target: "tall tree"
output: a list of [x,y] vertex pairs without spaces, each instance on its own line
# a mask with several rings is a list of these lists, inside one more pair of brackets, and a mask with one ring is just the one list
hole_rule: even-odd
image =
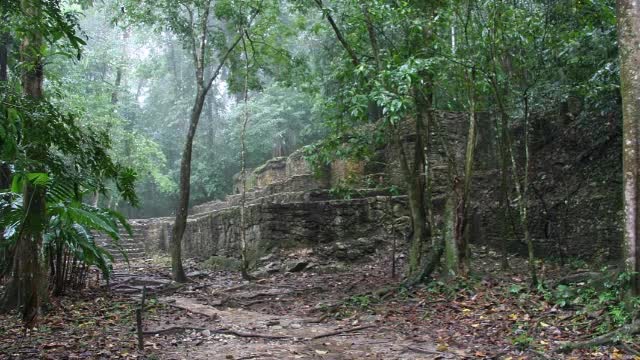
[[[186,282],[187,278],[182,265],[182,239],[186,229],[191,187],[190,185],[193,145],[198,125],[208,93],[220,74],[227,60],[241,41],[244,29],[250,27],[259,10],[253,9],[247,3],[237,4],[242,11],[250,9],[253,13],[235,17],[234,22],[226,20],[233,17],[233,6],[232,2],[215,3],[216,9],[212,0],[179,1],[177,6],[159,1],[142,2],[132,1],[131,12],[135,19],[148,23],[159,23],[170,28],[174,31],[190,54],[193,63],[196,92],[190,112],[188,126],[180,164],[179,195],[170,246],[173,279],[178,282]],[[227,32],[224,28],[229,26],[232,28],[231,33],[237,34],[227,42]],[[215,58],[218,64],[211,69]],[[231,7],[226,9],[225,4]]]
[[631,296],[640,296],[640,246],[640,145],[640,5],[637,1],[627,0],[617,0],[618,34],[620,54],[620,73],[623,119],[623,178],[624,200],[624,234],[625,268],[632,274],[631,289]]
[[[57,165],[51,163],[52,154],[50,150],[54,130],[57,126],[70,119],[56,112],[43,94],[45,54],[46,46],[53,46],[60,38],[66,41],[61,47],[68,46],[80,55],[81,46],[85,43],[76,36],[77,23],[73,15],[64,13],[58,2],[38,0],[24,0],[20,2],[3,2],[3,19],[9,19],[8,23],[21,24],[10,29],[14,38],[20,39],[19,58],[22,85],[21,96],[15,94],[2,104],[3,123],[13,123],[3,129],[3,133],[8,136],[2,139],[10,145],[4,145],[2,151],[3,158],[14,162],[14,170],[21,174],[12,191],[22,193],[24,214],[21,218],[17,232],[15,249],[13,253],[11,277],[3,298],[2,307],[6,309],[17,308],[21,310],[24,321],[29,325],[35,321],[47,294],[45,278],[47,264],[42,250],[43,234],[46,223],[46,198],[49,173]],[[77,149],[67,143],[59,145],[59,153],[69,152],[70,148]],[[21,132],[7,134],[7,129],[19,128]],[[13,94],[13,89],[7,88],[6,95]],[[6,67],[2,72],[5,77]]]
[[[8,63],[11,38],[9,32],[0,27],[0,88],[7,86],[8,76]],[[4,161],[0,161],[0,189],[5,189],[9,187],[10,181],[10,169],[8,164]],[[2,0],[0,3],[0,18],[4,23],[8,22],[9,16],[8,8],[7,4],[8,0]],[[2,235],[0,235],[0,239],[2,239]]]
[[[38,314],[42,298],[45,293],[43,277],[43,263],[40,250],[45,222],[46,196],[46,186],[27,181],[22,189],[24,202],[23,206],[26,210],[25,219],[18,238],[13,256],[12,280],[5,293],[4,306],[8,308],[17,307],[21,308],[23,320],[27,323],[34,322]],[[25,33],[20,46],[20,60],[25,69],[22,78],[22,87],[24,95],[31,100],[37,103],[43,97],[44,65],[41,49],[43,45],[43,36],[36,31],[30,31]],[[46,158],[46,145],[41,143],[33,142],[27,145],[26,157],[35,161],[36,166],[26,170],[33,173],[43,173],[42,163]],[[22,13],[37,22],[41,21],[41,10],[38,5],[26,0],[20,4]],[[29,116],[24,121],[25,140],[30,134],[37,130],[37,126]]]

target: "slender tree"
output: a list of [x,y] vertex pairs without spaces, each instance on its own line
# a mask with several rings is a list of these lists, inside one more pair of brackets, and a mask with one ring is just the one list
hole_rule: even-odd
[[[180,167],[179,196],[170,247],[172,262],[172,274],[175,281],[182,282],[187,281],[182,262],[182,240],[186,228],[189,204],[192,154],[194,139],[207,95],[220,73],[227,60],[242,39],[242,34],[237,35],[225,49],[221,51],[218,60],[218,64],[207,78],[206,71],[211,61],[212,41],[210,31],[212,0],[197,1],[192,4],[183,4],[184,14],[174,11],[174,15],[170,22],[182,21],[186,20],[187,27],[182,34],[191,54],[195,72],[196,93],[189,117],[189,124],[184,145]],[[247,24],[248,27],[257,14],[255,10]],[[182,28],[180,25],[174,28]]]
[[249,119],[249,109],[248,105],[249,97],[249,57],[246,43],[243,32],[242,39],[242,46],[245,63],[245,68],[243,92],[243,105],[244,105],[242,122],[240,139],[241,145],[240,159],[241,161],[241,171],[240,175],[241,183],[240,230],[241,250],[241,274],[244,279],[252,279],[248,272],[249,265],[248,260],[248,250],[246,236],[246,132]]
[[623,180],[624,202],[624,234],[625,268],[632,276],[630,296],[640,296],[640,253],[640,195],[639,191],[640,181],[640,60],[640,2],[628,0],[617,0],[618,34],[620,53],[620,73],[623,117]]
[[[240,36],[234,41],[221,58],[219,64],[208,79],[205,79],[205,69],[207,65],[207,44],[209,33],[208,29],[210,19],[211,1],[205,1],[201,6],[194,9],[186,7],[189,17],[190,49],[195,69],[195,78],[197,91],[191,111],[189,121],[189,125],[182,154],[182,158],[180,167],[179,198],[170,246],[170,250],[172,261],[172,272],[174,279],[179,282],[186,282],[187,278],[182,265],[182,240],[186,227],[189,204],[192,150],[197,128],[202,112],[207,93],[218,76],[226,60],[240,41]],[[199,19],[195,19],[194,12],[199,13]]]

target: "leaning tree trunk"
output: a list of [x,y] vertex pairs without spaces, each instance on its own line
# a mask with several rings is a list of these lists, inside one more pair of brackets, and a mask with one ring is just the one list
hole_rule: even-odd
[[620,71],[623,114],[623,179],[624,201],[624,235],[625,265],[626,270],[632,274],[630,296],[640,296],[640,258],[640,245],[638,238],[640,231],[640,220],[638,211],[640,206],[639,190],[640,182],[640,152],[639,145],[640,129],[640,83],[638,79],[640,72],[640,2],[628,0],[617,0],[618,34],[621,67]]
[[180,195],[177,209],[176,210],[176,218],[170,245],[170,252],[172,260],[172,274],[175,281],[180,282],[186,282],[187,278],[182,263],[182,239],[186,228],[188,212],[190,192],[190,186],[191,164],[193,143],[199,121],[202,111],[206,94],[204,87],[199,86],[194,105],[191,112],[190,121],[185,144],[183,151],[180,170],[180,183],[179,187]]

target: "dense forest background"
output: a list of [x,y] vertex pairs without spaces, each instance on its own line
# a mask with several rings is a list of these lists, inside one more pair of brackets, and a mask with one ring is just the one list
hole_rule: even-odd
[[[408,116],[418,105],[409,103],[405,87],[428,76],[432,85],[434,110],[469,111],[469,91],[473,90],[477,112],[506,113],[511,121],[504,126],[516,126],[526,115],[537,120],[577,116],[582,126],[598,126],[608,118],[619,118],[618,69],[614,10],[612,2],[507,3],[449,3],[423,10],[406,3],[388,4],[384,2],[368,4],[366,9],[356,2],[338,2],[324,9],[337,23],[350,50],[345,51],[319,6],[313,2],[282,4],[267,10],[274,22],[255,31],[250,38],[252,55],[249,103],[251,118],[247,133],[247,166],[256,167],[279,151],[283,156],[330,133],[337,139],[354,124],[367,122],[367,97],[393,104],[394,116]],[[100,204],[122,210],[131,218],[171,215],[177,196],[181,153],[188,122],[186,118],[196,91],[193,79],[194,63],[184,43],[164,23],[151,28],[129,17],[139,5],[105,1],[83,10],[79,5],[68,5],[66,11],[77,11],[81,35],[87,42],[80,60],[71,61],[53,52],[47,64],[47,95],[61,108],[81,115],[82,123],[111,134],[114,157],[136,170],[140,178],[136,188],[142,206],[136,209],[124,205],[117,195],[99,197]],[[242,54],[238,53],[225,67],[207,96],[193,153],[191,205],[222,197],[231,192],[233,177],[240,169],[240,134],[242,111]],[[429,45],[423,42],[420,28],[429,25]],[[373,26],[376,39],[373,45],[367,31]],[[376,141],[359,136],[360,143]]]
[[[635,2],[604,0],[442,0],[427,2],[420,0],[101,0],[0,0],[0,249],[1,309],[20,309],[26,325],[34,325],[50,297],[85,288],[93,268],[99,269],[108,286],[113,273],[114,253],[96,242],[99,233],[126,259],[123,237],[142,234],[127,219],[174,217],[175,222],[159,224],[158,236],[171,257],[171,278],[179,284],[189,281],[181,260],[191,207],[238,192],[229,215],[233,218],[221,239],[230,239],[243,281],[253,281],[250,237],[261,232],[247,225],[247,175],[266,161],[298,152],[319,175],[338,160],[362,168],[380,166],[369,178],[339,183],[322,195],[329,199],[349,199],[361,186],[387,201],[390,208],[376,210],[402,225],[402,237],[391,224],[393,279],[397,257],[405,263],[401,283],[380,298],[442,278],[467,284],[477,255],[469,244],[482,241],[477,223],[490,233],[485,243],[500,251],[500,271],[508,271],[511,254],[526,255],[528,289],[543,301],[560,299],[549,290],[559,284],[545,283],[546,260],[565,266],[570,254],[603,264],[606,300],[595,289],[576,298],[596,304],[608,314],[606,331],[624,326],[601,341],[640,332],[640,289],[639,201],[640,155],[638,124],[640,90],[637,69],[640,64],[640,9]],[[310,221],[311,232],[324,228]],[[390,206],[393,197],[403,205]]]

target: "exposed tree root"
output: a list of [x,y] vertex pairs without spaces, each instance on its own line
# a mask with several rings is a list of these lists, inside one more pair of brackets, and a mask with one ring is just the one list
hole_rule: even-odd
[[602,280],[615,277],[616,273],[609,274],[605,274],[598,272],[592,272],[586,271],[569,275],[548,283],[547,284],[550,288],[554,288],[560,285],[567,285],[573,283],[586,282],[591,280],[596,281],[602,281]]
[[640,352],[628,345],[623,343],[621,346],[625,351],[635,356],[640,356]]
[[[223,334],[246,338],[259,338],[275,340],[293,339],[293,336],[283,335],[272,335],[255,333],[251,333],[234,330],[227,328],[221,328],[214,330],[210,330],[211,334]],[[175,326],[170,328],[143,332],[144,336],[151,336],[159,334],[173,334],[190,330],[201,331],[207,330],[204,328]],[[309,340],[314,340],[333,336],[353,332],[362,330],[374,327],[374,325],[366,325],[347,329],[342,329],[318,335],[310,338]]]
[[[251,338],[280,339],[291,339],[291,336],[279,335],[267,335],[255,333],[247,333],[226,328],[221,328],[214,330],[210,330],[211,334],[220,334],[233,335],[238,337]],[[185,331],[193,330],[198,331],[203,331],[208,329],[203,328],[193,327],[186,327],[176,326],[170,328],[152,331],[146,331],[142,333],[146,336],[160,334],[173,334]]]
[[353,332],[370,328],[374,327],[374,325],[366,325],[357,327],[354,328],[338,330],[315,336],[310,339],[313,340],[322,338],[329,337],[342,334],[347,333]]
[[213,333],[224,334],[247,338],[255,338],[274,339],[278,340],[285,339],[291,339],[291,336],[281,335],[267,335],[255,333],[247,333],[233,330],[229,329],[220,329],[211,332]]
[[621,336],[628,335],[633,335],[640,334],[640,321],[636,321],[617,330],[597,337],[589,340],[574,342],[567,342],[562,344],[557,350],[559,352],[569,352],[575,349],[583,349],[598,346],[612,344],[619,342]]
[[433,247],[430,252],[426,255],[422,265],[422,269],[415,274],[407,278],[403,284],[403,286],[407,288],[411,288],[423,282],[430,277],[433,272],[440,266],[441,259],[444,252],[444,239],[439,239],[437,243]]
[[144,331],[142,335],[149,336],[167,334],[173,334],[177,333],[192,330],[198,331],[202,331],[206,330],[203,328],[191,327],[187,327],[176,326],[165,329],[156,330],[150,331]]

